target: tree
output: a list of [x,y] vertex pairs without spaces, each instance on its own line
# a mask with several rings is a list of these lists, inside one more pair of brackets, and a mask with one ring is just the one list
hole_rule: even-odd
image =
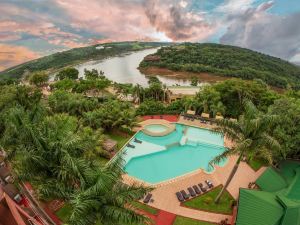
[[197,86],[198,84],[198,78],[195,76],[194,75],[191,79],[191,86]]
[[38,71],[40,72],[36,72],[32,73],[29,77],[29,80],[30,84],[34,84],[34,85],[39,87],[44,85],[48,80],[49,78],[47,73],[43,71]]
[[90,111],[95,109],[98,105],[98,103],[96,99],[91,98],[87,98],[80,94],[74,93],[70,93],[66,91],[61,90],[57,90],[50,95],[48,101],[49,105],[53,112],[58,113],[69,113],[70,115],[81,116],[82,116],[84,112]]
[[89,80],[103,79],[105,78],[104,73],[104,72],[100,70],[101,71],[99,71],[95,69],[90,70],[84,69],[84,74],[86,79]]
[[100,105],[100,107],[92,111],[84,113],[84,123],[94,128],[101,128],[105,130],[105,131],[109,131],[113,129],[122,127],[131,128],[135,125],[136,118],[134,109],[132,107],[128,102],[122,102],[118,100],[110,100]]
[[[197,93],[196,97],[194,102],[197,103],[197,111],[200,111],[200,110],[207,113],[209,113],[214,117],[215,117],[217,113],[225,114],[225,107],[221,101],[221,95],[218,91],[217,92],[213,86],[205,86],[201,91]],[[199,105],[201,109],[199,110]]]
[[226,149],[223,153],[212,160],[212,163],[218,163],[230,155],[238,155],[238,158],[230,174],[221,191],[216,198],[215,201],[217,203],[222,195],[225,189],[227,188],[235,174],[243,157],[250,157],[259,156],[264,158],[270,162],[268,163],[272,163],[273,159],[273,155],[272,154],[274,150],[279,150],[280,146],[277,140],[275,139],[269,134],[271,126],[275,123],[278,118],[276,116],[268,114],[264,114],[257,110],[253,103],[247,100],[244,104],[245,110],[243,114],[239,117],[238,121],[232,121],[227,119],[219,120],[217,122],[217,127],[215,131],[223,134],[235,144],[231,149]]
[[70,223],[76,225],[94,225],[97,223],[110,225],[117,224],[148,224],[150,220],[145,216],[135,213],[138,209],[134,206],[134,202],[143,197],[151,189],[136,185],[129,186],[122,182],[123,166],[122,160],[121,158],[117,158],[105,166],[98,169],[91,175],[87,186],[80,186],[72,196],[70,202],[73,209],[70,219]]
[[67,67],[69,68],[66,68],[62,70],[56,75],[56,79],[62,80],[65,79],[71,79],[75,80],[78,79],[79,71],[75,68],[71,67]]
[[281,145],[281,150],[275,153],[276,160],[279,161],[287,159],[287,158],[300,159],[300,147],[299,149],[300,143],[300,99],[287,97],[282,98],[277,100],[269,108],[268,114],[272,115],[276,115],[281,119],[277,121],[274,125],[271,130],[272,135],[276,138]]

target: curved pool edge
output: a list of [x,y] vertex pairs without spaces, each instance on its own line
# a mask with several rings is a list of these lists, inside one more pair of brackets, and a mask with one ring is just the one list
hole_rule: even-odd
[[[150,123],[152,124],[148,124],[144,126],[142,126],[144,127],[140,130],[147,135],[155,137],[160,137],[165,136],[173,132],[176,128],[176,126],[172,123]],[[148,128],[147,130],[147,126],[151,126],[152,125],[156,125],[165,126],[166,128],[166,130],[161,132],[156,132],[150,131]]]

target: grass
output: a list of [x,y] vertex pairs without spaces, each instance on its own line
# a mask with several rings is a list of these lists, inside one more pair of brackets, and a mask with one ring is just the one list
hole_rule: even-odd
[[216,225],[213,223],[211,223],[203,221],[199,221],[188,218],[183,217],[179,216],[177,216],[173,224],[174,225]]
[[209,211],[219,213],[230,214],[232,213],[232,209],[231,205],[234,200],[231,196],[227,191],[225,191],[218,204],[214,204],[214,200],[220,191],[222,187],[220,186],[219,186],[214,189],[210,191],[191,200],[184,203],[183,204],[188,207],[206,211]]
[[157,215],[158,214],[158,210],[142,203],[138,202],[134,202],[132,205],[139,209],[149,213],[153,215]]
[[113,140],[117,141],[117,147],[119,151],[131,137],[129,134],[127,137],[117,134],[111,133],[110,133],[108,134],[107,134],[109,138],[111,138]]
[[252,159],[248,161],[248,165],[254,170],[256,171],[260,169],[261,167],[266,165],[266,162],[264,160],[260,159],[252,158],[254,159]]
[[71,205],[67,204],[66,203],[63,207],[56,212],[55,213],[60,220],[65,223],[67,223],[70,216],[72,212],[72,208]]

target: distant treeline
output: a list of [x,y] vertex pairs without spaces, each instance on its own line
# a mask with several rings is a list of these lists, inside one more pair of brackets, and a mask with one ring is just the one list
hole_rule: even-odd
[[208,73],[225,76],[234,77],[245,79],[260,79],[273,86],[284,88],[290,86],[295,89],[300,89],[300,67],[283,60],[247,49],[231,46],[216,44],[185,43],[183,44],[175,45],[164,47],[158,50],[157,53],[147,57],[141,62],[140,67],[148,67],[152,66],[156,67],[165,68],[176,71],[185,71],[199,73],[203,72]]
[[99,45],[101,44],[86,47],[78,48],[71,49],[66,51],[60,52],[31,61],[8,69],[4,71],[0,72],[0,79],[7,78],[21,78],[24,74],[32,72],[46,70],[50,70],[54,71],[63,67],[74,64],[81,61],[92,60],[92,59],[99,60],[114,56],[131,51],[141,50],[146,48],[159,47],[163,45],[167,45],[167,43],[151,42],[117,42]]

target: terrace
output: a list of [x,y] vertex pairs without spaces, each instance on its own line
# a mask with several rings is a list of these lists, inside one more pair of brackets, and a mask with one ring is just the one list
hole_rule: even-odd
[[[220,185],[224,184],[232,169],[237,158],[236,156],[231,156],[226,164],[222,166],[215,165],[215,169],[212,173],[208,173],[201,168],[165,181],[154,184],[149,183],[128,174],[123,175],[124,182],[128,184],[138,183],[137,182],[156,188],[151,192],[153,201],[149,201],[148,205],[157,209],[168,212],[183,218],[188,218],[196,220],[207,221],[213,223],[218,223],[222,220],[228,219],[228,221],[232,221],[232,213],[210,211],[203,209],[197,209],[189,207],[178,201],[175,193],[181,190],[187,190],[187,188],[200,183],[204,183],[205,180],[209,180],[213,183],[215,187],[219,187]],[[239,195],[239,188],[248,188],[249,183],[256,181],[265,170],[264,166],[255,172],[246,162],[242,162],[234,178],[231,182],[227,190],[229,195],[234,199],[237,200]],[[178,120],[178,123],[199,128],[211,129],[215,126],[208,123],[202,123],[198,120],[193,121],[184,119],[182,115]],[[159,119],[148,119],[148,120],[141,122],[140,125],[139,130],[143,130],[144,126],[151,124],[159,124],[157,123],[165,124],[169,122],[167,120]],[[224,141],[224,146],[230,147],[232,144],[225,136]],[[205,195],[201,194],[200,197]],[[199,198],[197,197],[193,199]]]

